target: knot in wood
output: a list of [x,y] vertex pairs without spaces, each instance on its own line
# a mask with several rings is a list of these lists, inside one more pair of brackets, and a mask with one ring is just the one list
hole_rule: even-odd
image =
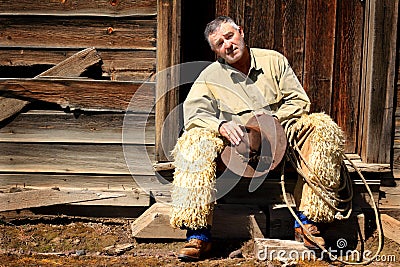
[[107,29],[107,33],[110,34],[111,34],[115,31],[114,30],[112,27],[108,27]]

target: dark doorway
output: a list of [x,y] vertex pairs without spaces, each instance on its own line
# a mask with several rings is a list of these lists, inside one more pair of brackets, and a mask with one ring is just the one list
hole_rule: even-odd
[[[215,18],[215,1],[211,0],[205,1],[198,1],[182,0],[182,7],[181,42],[181,62],[183,63],[197,61],[215,61],[215,56],[204,37],[204,31],[206,24]],[[187,84],[180,87],[180,102],[183,102],[186,97],[189,90],[190,90],[191,84]]]

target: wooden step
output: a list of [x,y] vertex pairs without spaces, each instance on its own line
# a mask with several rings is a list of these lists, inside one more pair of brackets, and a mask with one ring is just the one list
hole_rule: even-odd
[[[215,207],[213,222],[212,233],[213,237],[217,238],[234,239],[245,239],[251,238],[250,225],[250,215],[256,216],[262,231],[265,232],[266,226],[266,219],[265,215],[257,206],[251,205],[240,205],[218,204]],[[155,203],[148,209],[136,220],[131,224],[132,234],[134,238],[151,239],[185,239],[186,230],[176,229],[170,226],[169,222],[171,206],[169,204],[161,203]]]

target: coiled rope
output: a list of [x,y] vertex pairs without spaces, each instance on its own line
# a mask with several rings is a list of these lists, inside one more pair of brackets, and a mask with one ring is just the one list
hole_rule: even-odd
[[[347,187],[349,197],[345,199],[333,198],[342,203],[347,203],[347,207],[340,209],[333,205],[317,190],[317,186],[324,192],[331,191],[319,182],[319,179],[314,183],[310,181],[296,163],[300,159],[305,165],[309,171],[315,174],[301,153],[299,148],[298,143],[294,142],[293,148],[288,144],[286,154],[286,160],[290,162],[297,172],[319,197],[330,206],[338,212],[335,216],[338,220],[347,219],[350,217],[352,210],[352,198],[353,196],[352,183],[344,162],[342,161],[341,167],[345,176],[343,186],[338,190],[342,190]],[[284,200],[290,212],[294,218],[299,224],[309,239],[310,239],[323,251],[327,253],[331,259],[335,259],[345,264],[354,265],[367,265],[377,258],[383,247],[383,233],[382,226],[378,210],[372,192],[363,175],[356,165],[342,152],[342,156],[350,163],[360,177],[365,186],[372,201],[372,205],[375,215],[376,224],[378,232],[378,246],[376,252],[371,258],[360,262],[351,262],[338,258],[340,257],[335,256],[323,246],[322,246],[316,242],[315,238],[299,219],[293,209],[290,205],[286,195],[284,170],[285,168],[285,159],[283,162],[281,172],[281,179],[280,181]],[[341,213],[347,211],[347,213],[344,217]],[[303,137],[302,141],[306,140]]]

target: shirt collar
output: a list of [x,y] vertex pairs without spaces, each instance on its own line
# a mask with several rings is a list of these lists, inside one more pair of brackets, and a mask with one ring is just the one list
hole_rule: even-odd
[[[250,57],[251,63],[249,71],[249,73],[247,73],[247,77],[251,79],[254,83],[258,78],[258,75],[264,73],[262,69],[263,68],[257,69],[257,65],[256,58],[255,56],[252,48],[249,48]],[[229,72],[232,78],[233,75],[238,75],[238,71],[232,67],[228,64],[227,64],[225,60],[219,57],[217,61],[221,64],[222,68]],[[241,80],[245,77],[243,77],[239,80]]]
[[256,82],[258,78],[259,75],[264,73],[262,68],[257,69],[257,63],[256,58],[252,49],[250,47],[250,52],[251,64],[248,75],[248,79],[249,78],[254,82]]
[[249,48],[251,49],[249,49],[250,51],[251,65],[249,70],[249,74],[253,68],[254,69],[257,70],[257,66],[256,61],[254,54],[253,49]]

